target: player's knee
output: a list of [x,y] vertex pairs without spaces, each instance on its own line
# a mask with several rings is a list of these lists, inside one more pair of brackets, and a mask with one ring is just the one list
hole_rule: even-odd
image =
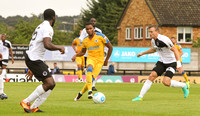
[[93,68],[92,67],[88,67],[87,72],[93,72]]
[[80,65],[78,65],[78,69],[82,69],[82,66]]
[[164,80],[161,82],[166,86],[170,86],[170,81]]
[[148,79],[151,81],[153,81],[157,78],[157,74],[154,70],[150,75]]
[[47,88],[53,90],[56,85],[57,84],[53,81],[54,82],[50,82],[47,84]]

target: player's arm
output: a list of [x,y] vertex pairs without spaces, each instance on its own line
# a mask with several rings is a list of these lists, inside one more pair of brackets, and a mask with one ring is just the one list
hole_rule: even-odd
[[183,53],[182,49],[179,49],[180,54],[180,58],[183,54]]
[[9,48],[9,50],[11,55],[12,61],[12,65],[14,62],[14,60],[12,48]]
[[3,57],[1,53],[0,54],[0,62],[3,58]]
[[83,56],[86,52],[86,48],[82,48],[81,51],[76,54],[72,57],[72,61],[74,62],[77,56],[78,57]]
[[65,52],[65,48],[60,46],[55,45],[51,42],[51,38],[50,37],[47,37],[43,38],[44,47],[49,50],[51,51],[58,50],[62,53],[60,54],[64,54]]
[[151,48],[146,51],[139,53],[137,53],[137,57],[139,57],[143,55],[152,53],[156,52],[156,50],[152,48]]
[[74,49],[75,53],[79,52],[76,50],[76,42],[74,40],[72,43],[72,48]]
[[183,72],[180,60],[179,52],[178,51],[175,47],[174,45],[170,50],[172,50],[173,51],[177,61],[177,68],[180,74],[181,73]]
[[109,59],[112,53],[113,49],[113,47],[111,43],[109,42],[106,44],[105,45],[108,49],[108,51],[107,56],[104,62],[104,66],[107,66],[108,62]]

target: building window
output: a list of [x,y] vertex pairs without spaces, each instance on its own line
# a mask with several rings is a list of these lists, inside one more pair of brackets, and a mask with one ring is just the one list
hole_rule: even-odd
[[126,40],[131,40],[131,28],[126,28]]
[[146,27],[146,38],[150,38],[149,29],[148,31],[149,27]]
[[143,37],[143,27],[135,27],[134,30],[134,39],[142,39]]
[[185,43],[189,43],[187,42],[191,43],[192,41],[192,31],[193,33],[192,27],[178,27],[177,30],[178,30],[177,33],[178,31],[177,37],[178,35],[177,39],[178,37],[178,42]]

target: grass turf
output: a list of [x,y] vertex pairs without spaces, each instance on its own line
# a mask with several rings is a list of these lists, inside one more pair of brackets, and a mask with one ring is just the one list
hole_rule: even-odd
[[[195,84],[191,85],[190,93],[189,97],[185,99],[182,92],[181,88],[168,88],[161,84],[153,84],[151,88],[144,97],[143,101],[132,102],[131,100],[138,95],[143,84],[119,83],[97,83],[96,88],[101,92],[105,94],[106,98],[106,102],[103,104],[96,104],[91,100],[87,99],[87,93],[83,95],[80,101],[75,102],[73,100],[77,94],[82,88],[84,85],[84,83],[57,83],[56,87],[48,98],[40,107],[40,109],[45,111],[45,113],[33,113],[30,115],[35,115],[50,116],[54,115],[85,116],[134,116],[169,116],[167,115],[174,116],[200,116],[200,102],[199,85]],[[40,83],[5,83],[5,87],[4,91],[8,96],[8,100],[0,100],[0,116],[9,115],[29,115],[24,112],[22,108],[19,104],[21,100],[27,97]]]

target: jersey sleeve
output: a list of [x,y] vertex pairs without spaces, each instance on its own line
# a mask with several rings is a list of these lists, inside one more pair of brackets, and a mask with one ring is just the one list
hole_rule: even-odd
[[8,42],[8,48],[12,48],[12,46],[11,42]]
[[167,46],[169,46],[167,47],[171,49],[174,45],[170,39],[168,37],[166,43]]
[[155,46],[155,42],[152,38],[151,42],[152,46],[152,49],[156,50],[157,48],[156,44]]
[[95,27],[95,32],[102,33],[102,32],[99,28]]
[[47,37],[51,38],[52,41],[53,33],[53,29],[49,27],[45,27],[44,30],[43,34],[43,38]]
[[77,39],[74,39],[73,41],[76,45],[77,43]]
[[102,39],[103,43],[106,44],[110,42],[108,38],[104,35],[103,34]]

